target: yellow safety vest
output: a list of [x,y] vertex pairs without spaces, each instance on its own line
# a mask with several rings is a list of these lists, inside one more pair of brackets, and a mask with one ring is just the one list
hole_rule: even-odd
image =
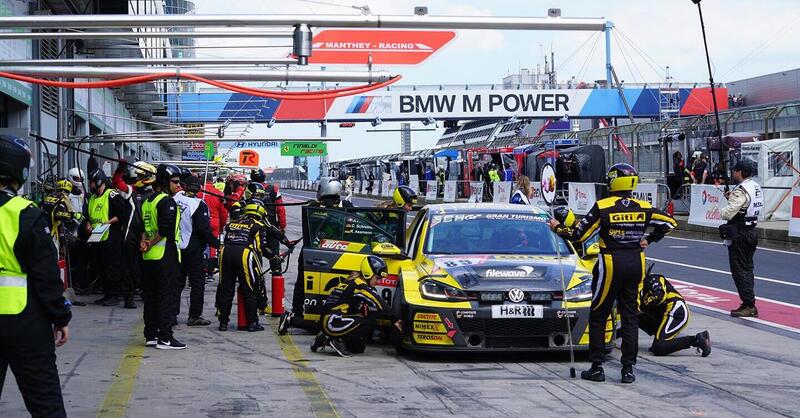
[[[160,201],[168,195],[162,192],[160,193],[151,200],[145,200],[142,204],[142,216],[144,225],[145,235],[148,240],[158,234],[158,215],[157,206]],[[143,254],[143,260],[158,261],[164,257],[166,246],[166,238],[163,238],[159,241]],[[180,210],[176,210],[175,237],[176,249],[180,241]],[[177,251],[178,257],[180,263],[180,251]]]
[[[88,210],[89,219],[93,227],[109,222],[110,196],[112,191],[108,186],[106,189],[102,195],[98,196],[92,194],[89,199]],[[102,242],[108,239],[109,232],[107,230],[100,240]]]
[[214,183],[214,188],[221,192],[224,192],[225,187],[225,183],[217,182],[219,183]]
[[20,212],[34,203],[21,197],[14,197],[0,208],[0,315],[16,315],[23,311],[27,303],[27,275],[23,272],[14,252],[14,245],[19,234]]

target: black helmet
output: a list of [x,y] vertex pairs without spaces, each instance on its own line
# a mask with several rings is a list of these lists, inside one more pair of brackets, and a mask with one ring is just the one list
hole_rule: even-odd
[[378,278],[386,277],[388,274],[388,269],[387,265],[385,261],[378,257],[373,255],[368,255],[362,262],[360,267],[360,271],[365,280],[368,280],[374,276],[378,276]]
[[620,192],[633,191],[638,184],[639,178],[638,174],[635,168],[629,164],[623,163],[619,163],[612,166],[607,172],[606,181],[610,192]]
[[263,200],[266,195],[266,190],[262,183],[256,182],[250,182],[247,186],[247,190],[249,194],[248,198]]
[[666,292],[661,280],[664,276],[656,274],[646,274],[640,293],[640,299],[643,304],[648,305],[658,301],[662,300]]
[[27,180],[30,170],[33,166],[33,162],[30,149],[24,139],[11,135],[0,135],[0,178],[7,178],[15,181],[21,185]]
[[99,168],[90,173],[88,181],[89,180],[90,183],[95,183],[95,185],[99,185],[100,183],[104,183],[108,178],[104,171]]
[[260,168],[258,169],[253,169],[250,174],[250,180],[254,182],[258,182],[261,183],[265,182],[266,178],[265,172],[261,169]]
[[184,188],[185,188],[187,192],[196,193],[200,192],[201,186],[201,179],[198,177],[191,174],[183,180],[184,184]]
[[417,202],[417,196],[415,192],[408,186],[403,185],[396,188],[393,194],[393,201],[397,207],[402,207],[407,204],[411,206],[415,205]]
[[193,176],[192,172],[189,169],[181,167],[183,168],[180,168],[180,176],[181,182],[185,183],[188,178]]
[[553,212],[554,218],[560,223],[565,226],[570,227],[574,226],[576,222],[576,218],[574,214],[571,210],[566,207],[556,207]]
[[740,160],[732,167],[732,171],[739,171],[742,175],[743,178],[747,178],[753,176],[753,165],[750,161],[746,160]]
[[161,164],[157,167],[156,174],[156,182],[160,187],[164,188],[168,188],[171,179],[175,177],[180,178],[181,174],[181,169],[173,164]]

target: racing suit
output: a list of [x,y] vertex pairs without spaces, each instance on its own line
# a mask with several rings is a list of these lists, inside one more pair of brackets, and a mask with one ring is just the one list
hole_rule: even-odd
[[663,356],[684,349],[696,346],[697,337],[693,336],[678,337],[688,323],[690,315],[687,305],[680,294],[664,277],[659,275],[656,289],[649,289],[645,288],[640,291],[640,302],[639,328],[655,338],[649,350],[656,356]]
[[225,236],[224,245],[220,252],[220,281],[216,294],[217,315],[221,324],[228,322],[237,280],[245,305],[245,311],[248,323],[258,323],[257,309],[267,308],[267,301],[262,272],[261,261],[262,257],[271,259],[280,256],[271,252],[267,246],[267,241],[273,236],[286,246],[290,244],[284,235],[276,228],[268,223],[251,216],[247,215],[229,223],[225,229]]
[[320,326],[324,334],[330,337],[342,339],[350,353],[363,353],[365,349],[364,337],[370,336],[376,325],[376,320],[372,314],[387,312],[388,307],[374,288],[370,286],[359,274],[356,278],[346,280],[335,287],[324,303],[320,322]]
[[729,204],[721,210],[720,217],[728,222],[719,229],[724,232],[728,250],[731,273],[742,303],[742,307],[755,308],[754,281],[754,264],[753,259],[758,243],[758,235],[755,229],[764,203],[761,187],[751,178],[746,178],[730,192],[727,198]]
[[[270,223],[278,228],[282,231],[285,231],[287,225],[285,207],[282,205],[283,201],[277,185],[262,183],[265,189],[266,193],[264,201],[267,211],[267,218]],[[268,247],[270,251],[276,254],[280,252],[280,244],[279,240],[275,238],[268,239]],[[281,263],[275,260],[270,260],[270,269],[273,273],[281,271]]]
[[[583,242],[598,231],[600,252],[598,261],[593,270],[591,311],[589,321],[589,342],[590,358],[593,364],[602,365],[605,357],[605,327],[614,302],[618,300],[618,307],[621,316],[622,350],[621,362],[623,366],[635,364],[638,350],[638,294],[645,272],[645,258],[641,241],[646,240],[648,244],[659,241],[676,226],[676,222],[667,214],[653,207],[647,202],[634,199],[626,194],[613,196],[597,201],[588,214],[573,228],[560,225],[555,229],[559,235],[571,241]],[[646,236],[647,227],[654,227],[653,232]]]
[[75,229],[69,228],[67,224],[80,221],[83,217],[80,211],[75,211],[69,198],[65,193],[60,192],[56,192],[46,196],[41,203],[41,207],[47,216],[49,222],[50,232],[56,244],[56,248],[61,252],[65,249],[65,245],[64,239],[68,229]]

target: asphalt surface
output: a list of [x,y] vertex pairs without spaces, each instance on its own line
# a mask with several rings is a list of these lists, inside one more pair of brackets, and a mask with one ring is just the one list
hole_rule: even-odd
[[[365,354],[343,359],[326,352],[312,353],[308,348],[314,336],[293,330],[291,336],[277,337],[274,318],[265,318],[267,332],[217,332],[215,323],[209,327],[185,327],[188,288],[174,335],[189,346],[184,351],[145,350],[141,333],[141,311],[93,306],[75,307],[71,341],[57,352],[60,377],[69,416],[184,416],[205,417],[271,416],[292,417],[321,416],[406,417],[473,416],[640,416],[644,417],[719,416],[797,416],[800,339],[765,328],[753,328],[748,323],[694,310],[686,335],[709,329],[714,343],[712,355],[704,359],[690,349],[665,357],[654,357],[646,351],[651,338],[640,332],[640,354],[635,385],[619,384],[619,351],[615,349],[606,365],[607,382],[598,384],[569,378],[569,356],[563,354],[397,355],[390,346],[370,345]],[[0,403],[0,417],[27,416],[14,380],[8,376]],[[286,234],[292,239],[300,236],[299,207],[287,208],[290,225]],[[212,320],[215,282],[206,287],[205,317]],[[296,276],[296,258],[292,258],[286,278],[287,300]],[[667,245],[706,245],[677,240],[664,240],[662,257],[673,256]],[[286,191],[285,195],[298,200],[310,194]],[[584,355],[578,355],[578,371],[588,366]],[[356,204],[375,204],[356,199]]]

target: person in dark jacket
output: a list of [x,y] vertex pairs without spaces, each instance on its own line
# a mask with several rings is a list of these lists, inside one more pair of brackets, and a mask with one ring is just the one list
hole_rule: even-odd
[[187,277],[191,288],[189,312],[187,322],[187,326],[201,326],[210,325],[210,321],[202,317],[205,288],[205,278],[203,270],[203,256],[207,246],[218,248],[220,244],[218,238],[212,232],[208,207],[197,195],[201,188],[201,181],[198,177],[191,175],[183,179],[185,191],[180,191],[173,196],[181,212],[181,219],[180,223],[181,235],[180,249],[182,258],[181,268],[181,276],[175,288],[176,294],[173,312],[173,323],[177,323],[177,317],[180,311],[180,296],[186,284]]
[[70,306],[62,295],[63,287],[57,264],[57,252],[49,233],[47,216],[31,202],[17,195],[18,188],[27,180],[28,171],[32,165],[30,149],[22,138],[0,134],[0,290],[0,351],[0,399],[8,368],[13,373],[27,409],[31,416],[66,417],[56,361],[55,348],[65,345],[69,338]]

